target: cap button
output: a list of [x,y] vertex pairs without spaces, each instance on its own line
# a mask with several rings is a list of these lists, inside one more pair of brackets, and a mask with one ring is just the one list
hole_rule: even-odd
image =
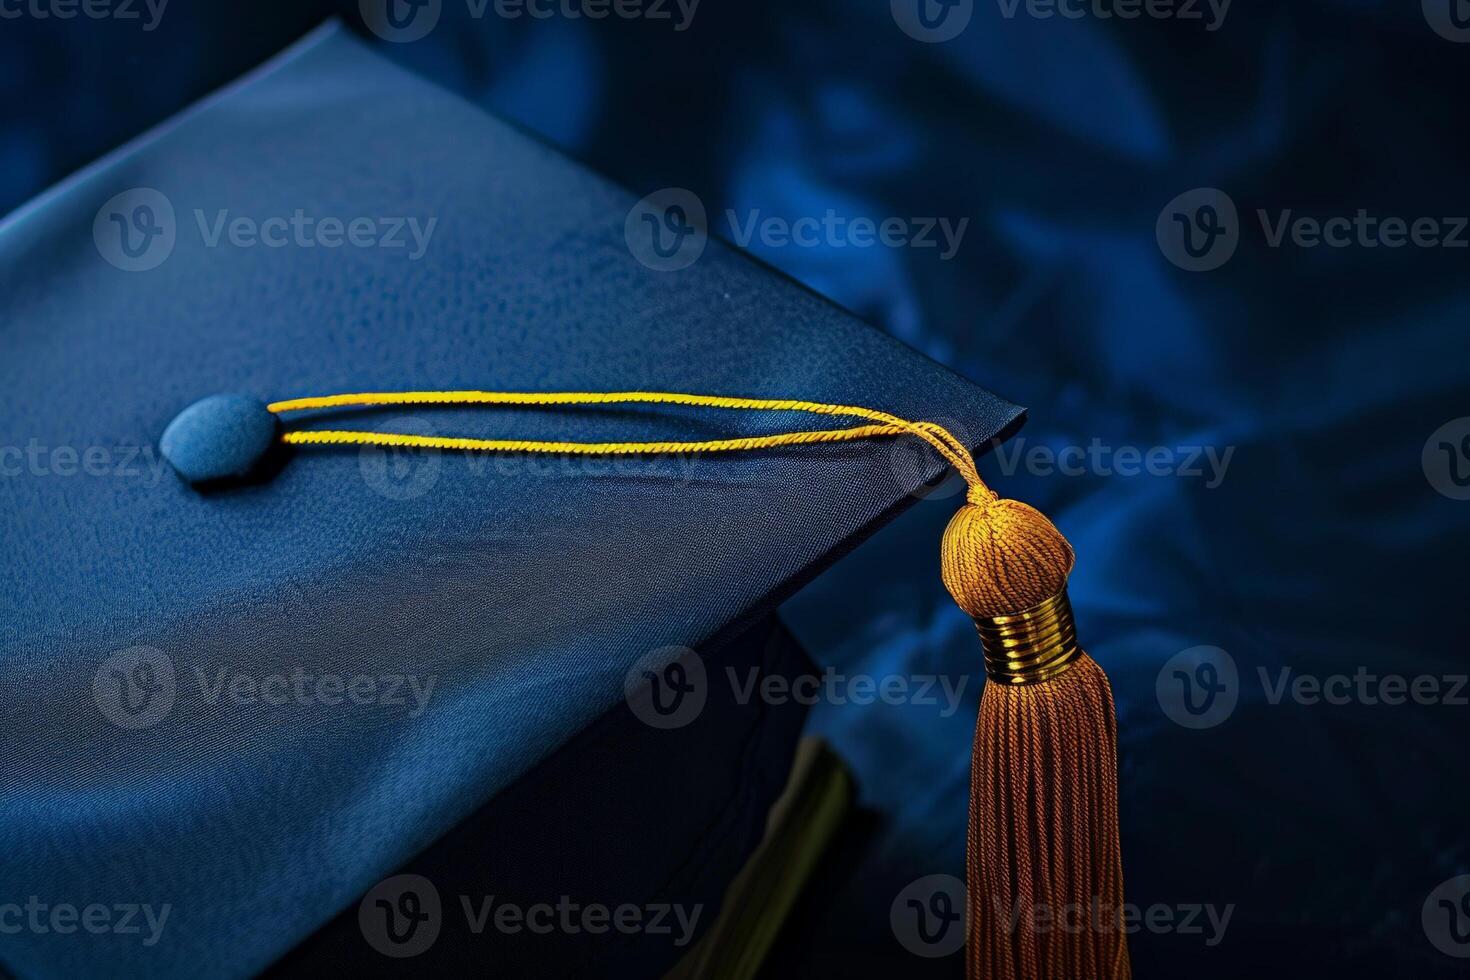
[[182,478],[191,484],[242,478],[250,474],[275,444],[279,427],[278,418],[258,399],[240,394],[221,394],[203,398],[180,412],[166,428],[160,440],[160,451]]

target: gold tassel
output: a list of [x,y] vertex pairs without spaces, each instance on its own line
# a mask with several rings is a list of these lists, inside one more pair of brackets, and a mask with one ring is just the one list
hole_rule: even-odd
[[971,980],[1123,980],[1132,975],[1121,920],[1123,893],[1117,806],[1116,718],[1110,687],[1102,669],[1078,647],[1065,585],[1074,561],[1071,546],[1050,521],[1033,508],[972,484],[968,500],[947,527],[942,544],[942,578],[956,602],[977,622],[988,673],[973,747],[967,869],[968,896],[967,974]]

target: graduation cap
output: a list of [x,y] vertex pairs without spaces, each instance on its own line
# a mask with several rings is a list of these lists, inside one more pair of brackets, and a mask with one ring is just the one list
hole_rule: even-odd
[[[1065,592],[1073,552],[1042,514],[990,491],[976,473],[971,450],[1013,430],[1022,412],[715,240],[688,264],[681,239],[640,255],[635,232],[688,229],[688,211],[644,205],[559,154],[395,67],[330,25],[263,68],[53,189],[0,225],[0,318],[6,332],[0,534],[7,560],[1,629],[6,757],[0,771],[0,882],[40,908],[0,936],[0,965],[16,975],[244,973],[345,957],[340,924],[382,912],[408,928],[430,916],[425,896],[372,898],[384,876],[413,867],[533,888],[536,875],[647,894],[716,892],[754,841],[800,719],[724,705],[698,733],[626,725],[625,685],[699,653],[798,673],[805,660],[767,618],[774,606],[953,467],[969,489],[940,547],[943,581],[978,627],[988,677],[975,741],[969,840],[969,970],[973,977],[1127,976],[1120,923],[1092,918],[1082,930],[1018,931],[1006,923],[1043,907],[1120,907],[1114,714],[1105,676],[1079,648]],[[604,946],[565,962],[536,953],[546,973],[588,968]]]

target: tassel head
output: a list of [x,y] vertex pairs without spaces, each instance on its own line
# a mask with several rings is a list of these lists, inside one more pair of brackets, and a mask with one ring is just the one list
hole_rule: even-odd
[[1013,615],[1030,609],[1062,593],[1074,563],[1074,554],[1068,541],[1043,514],[1021,501],[997,497],[987,489],[972,489],[966,502],[950,521],[942,540],[941,567],[944,584],[959,606],[976,620]]

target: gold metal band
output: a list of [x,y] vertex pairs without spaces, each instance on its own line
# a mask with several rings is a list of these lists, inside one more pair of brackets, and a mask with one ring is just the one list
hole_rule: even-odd
[[1032,684],[1050,679],[1066,671],[1082,652],[1077,642],[1073,616],[1067,594],[1065,588],[1061,593],[1027,610],[1014,614],[975,620],[982,644],[988,680],[1010,685]]

